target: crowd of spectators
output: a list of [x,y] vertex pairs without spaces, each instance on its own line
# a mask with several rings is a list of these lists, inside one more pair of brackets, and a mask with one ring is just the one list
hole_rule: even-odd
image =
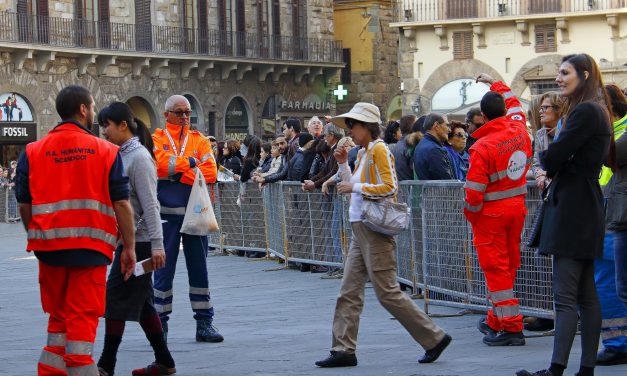
[[15,181],[17,162],[14,160],[10,162],[9,166],[4,167],[0,165],[0,188],[11,188],[15,186]]

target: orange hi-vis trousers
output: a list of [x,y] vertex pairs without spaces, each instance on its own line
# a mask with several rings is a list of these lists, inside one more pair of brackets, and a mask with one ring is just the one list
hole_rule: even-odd
[[520,242],[526,211],[523,199],[517,200],[498,201],[486,202],[481,214],[473,224],[474,242],[477,252],[480,266],[485,274],[489,298],[492,303],[492,309],[488,310],[487,323],[494,331],[520,332],[523,330],[522,314],[520,316],[518,299],[515,298],[513,289],[517,271],[520,266]]
[[38,365],[38,376],[98,376],[97,367],[92,357],[93,349],[99,317],[104,316],[105,306],[106,280],[106,266],[71,267],[53,266],[39,262],[39,277],[42,307],[44,311],[49,314],[47,344],[43,349]]

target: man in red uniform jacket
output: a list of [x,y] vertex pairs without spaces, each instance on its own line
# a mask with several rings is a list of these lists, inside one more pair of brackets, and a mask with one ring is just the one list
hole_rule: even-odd
[[493,306],[488,312],[487,319],[482,319],[477,326],[484,335],[483,342],[490,346],[524,345],[522,317],[519,312],[519,306],[513,290],[517,270],[520,265],[520,242],[526,211],[524,199],[526,192],[526,174],[532,154],[531,142],[527,133],[525,116],[519,100],[515,97],[510,88],[482,72],[476,81],[490,84],[491,91],[485,94],[481,101],[481,111],[486,123],[472,134],[478,140],[470,149],[470,166],[464,187],[466,193],[464,214],[472,226],[479,262],[486,278],[488,293]]
[[92,356],[99,316],[104,315],[107,265],[111,263],[119,229],[124,245],[120,260],[122,272],[128,280],[135,266],[133,213],[129,201],[128,177],[124,175],[122,161],[116,146],[93,135],[89,130],[94,120],[94,101],[88,90],[79,86],[68,86],[60,91],[56,100],[56,109],[63,121],[40,140],[29,144],[17,163],[16,195],[22,220],[28,234],[27,251],[33,251],[39,262],[39,280],[43,310],[49,314],[47,343],[38,362],[38,375],[54,376],[71,375],[98,376],[98,370]]

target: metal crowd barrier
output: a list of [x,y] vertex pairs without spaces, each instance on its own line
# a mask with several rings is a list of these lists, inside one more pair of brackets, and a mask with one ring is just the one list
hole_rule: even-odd
[[[228,182],[214,185],[215,210],[220,226],[220,232],[210,237],[210,244],[238,250],[267,252],[286,261],[341,267],[350,245],[351,230],[348,216],[349,198],[332,193],[325,195],[320,192],[303,192],[300,183],[282,182],[268,185],[260,190],[256,184],[243,184]],[[427,309],[430,304],[480,310],[488,310],[484,275],[480,268],[472,240],[472,231],[463,214],[464,192],[460,181],[436,181],[424,182],[412,181],[400,183],[398,200],[407,203],[412,209],[412,216],[409,230],[396,237],[398,281],[414,289],[423,289]],[[521,266],[518,272],[515,287],[522,314],[548,318],[553,316],[551,281],[552,268],[550,258],[537,256],[534,249],[529,249],[522,245],[521,250]],[[540,201],[539,191],[530,183],[526,200],[528,212],[522,237],[523,245]]]
[[11,187],[2,187],[0,190],[0,222],[15,222],[20,220],[20,217],[18,209],[18,205],[15,194],[15,190]]

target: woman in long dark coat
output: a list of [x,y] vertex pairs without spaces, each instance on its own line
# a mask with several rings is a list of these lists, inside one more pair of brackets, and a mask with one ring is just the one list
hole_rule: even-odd
[[578,376],[593,376],[601,326],[601,312],[594,280],[594,259],[602,255],[604,234],[604,208],[603,195],[598,181],[601,168],[604,162],[613,163],[609,156],[611,137],[609,102],[606,95],[598,66],[590,56],[586,54],[564,56],[556,81],[565,100],[565,115],[562,130],[546,151],[540,153],[540,161],[549,178],[553,179],[548,192],[543,219],[539,249],[540,254],[553,255],[553,287],[556,315],[553,353],[550,368],[533,373],[523,370],[517,372],[517,376],[562,376],[566,367],[580,316],[582,356]]

